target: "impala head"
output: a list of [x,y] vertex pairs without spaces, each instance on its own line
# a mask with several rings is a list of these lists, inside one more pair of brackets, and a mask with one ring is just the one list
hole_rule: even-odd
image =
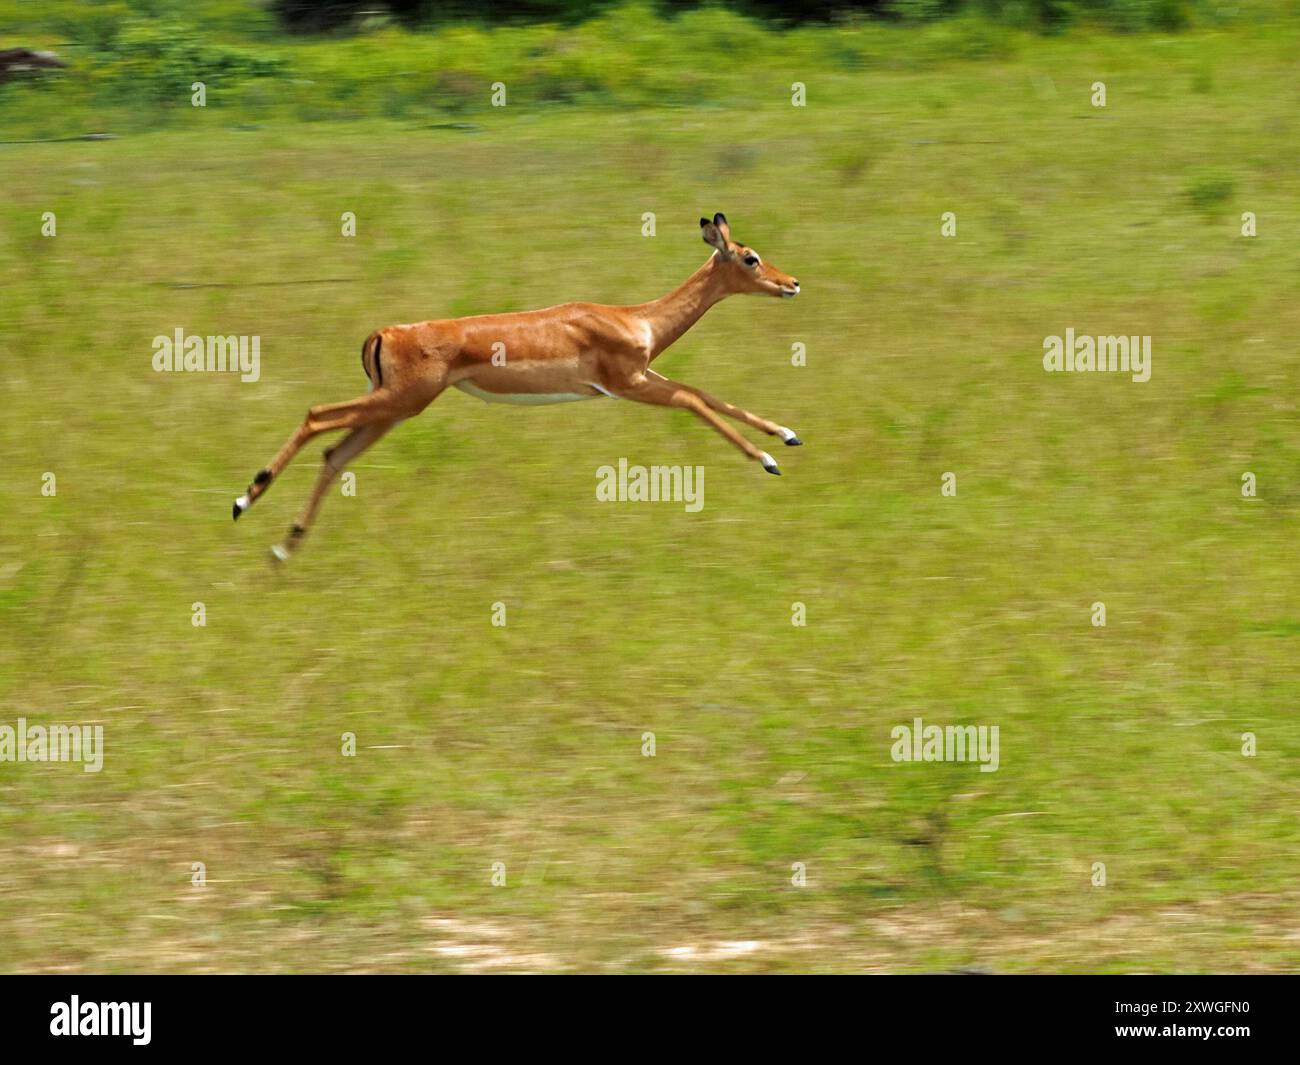
[[730,227],[724,215],[718,212],[711,221],[706,218],[700,218],[701,235],[704,241],[717,250],[716,259],[733,291],[792,298],[800,292],[799,281],[768,263],[752,248],[731,239]]

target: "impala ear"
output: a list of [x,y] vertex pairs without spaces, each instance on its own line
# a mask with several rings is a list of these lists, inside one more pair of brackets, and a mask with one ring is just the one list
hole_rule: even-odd
[[[700,223],[702,239],[708,244],[718,250],[724,258],[730,255],[728,240],[724,229],[726,225],[725,218],[720,214],[715,216],[715,221],[711,222],[706,218],[700,218]],[[721,226],[716,222],[719,218],[722,222]]]
[[729,242],[731,240],[729,224],[725,216],[719,212],[714,215],[713,222],[722,234],[724,239]]

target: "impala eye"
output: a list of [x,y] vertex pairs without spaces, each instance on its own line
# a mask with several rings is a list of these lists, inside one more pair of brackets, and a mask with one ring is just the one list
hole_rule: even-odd
[[754,255],[749,255],[744,258],[744,262],[746,266],[754,267],[758,265],[759,261],[758,257]]

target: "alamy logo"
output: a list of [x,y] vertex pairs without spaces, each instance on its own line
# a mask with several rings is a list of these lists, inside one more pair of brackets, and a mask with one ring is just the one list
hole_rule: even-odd
[[695,513],[702,509],[704,502],[704,470],[702,466],[629,466],[626,458],[619,458],[618,467],[603,465],[597,469],[596,500],[603,502],[682,502],[686,512]]
[[103,725],[72,725],[28,726],[26,719],[20,717],[16,726],[0,725],[0,762],[82,762],[84,771],[90,773],[101,771],[103,764]]
[[1131,373],[1133,382],[1144,383],[1151,377],[1151,336],[1075,336],[1073,328],[1068,328],[1063,336],[1047,336],[1043,342],[1044,353],[1042,363],[1046,372],[1118,372]]
[[922,718],[915,718],[912,725],[898,725],[892,729],[890,735],[896,741],[891,748],[891,756],[894,762],[946,761],[958,762],[979,761],[981,772],[995,772],[999,767],[999,726],[941,726],[935,725],[923,726]]
[[50,1034],[56,1036],[131,1036],[134,1045],[148,1045],[151,1040],[151,1003],[119,1003],[81,1002],[78,995],[72,995],[70,1002],[54,1002],[51,1007]]
[[177,326],[173,336],[158,335],[153,340],[154,355],[151,363],[155,372],[239,372],[241,381],[251,383],[260,379],[260,336],[186,336],[182,328]]

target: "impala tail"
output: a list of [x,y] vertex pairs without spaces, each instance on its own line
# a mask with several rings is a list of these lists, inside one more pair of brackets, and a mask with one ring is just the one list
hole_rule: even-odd
[[361,350],[361,357],[363,369],[374,389],[382,386],[382,365],[381,361],[382,335],[377,331],[370,335],[364,343]]

